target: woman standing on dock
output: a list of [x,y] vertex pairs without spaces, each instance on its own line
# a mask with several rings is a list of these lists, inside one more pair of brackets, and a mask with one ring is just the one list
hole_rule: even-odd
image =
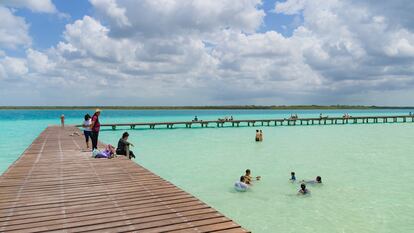
[[89,146],[89,138],[91,138],[91,127],[90,127],[92,123],[91,118],[92,117],[88,114],[86,114],[84,118],[85,119],[83,123],[83,124],[84,133],[86,144],[87,149],[91,148]]
[[92,150],[97,149],[98,138],[99,134],[100,128],[99,116],[101,111],[100,109],[96,109],[96,110],[93,116],[92,117],[92,122],[90,127],[92,132],[91,134],[92,144]]

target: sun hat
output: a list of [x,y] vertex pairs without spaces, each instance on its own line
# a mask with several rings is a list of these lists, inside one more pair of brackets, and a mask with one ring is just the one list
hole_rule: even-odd
[[98,108],[94,111],[97,112],[101,112],[101,109]]

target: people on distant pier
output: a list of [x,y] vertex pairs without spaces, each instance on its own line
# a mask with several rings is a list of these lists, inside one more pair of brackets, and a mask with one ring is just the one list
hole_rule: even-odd
[[98,107],[95,112],[93,116],[92,116],[90,128],[91,128],[92,150],[97,149],[98,140],[100,128],[99,116],[100,116],[101,111]]
[[124,132],[121,138],[119,139],[118,144],[116,151],[116,154],[120,155],[124,155],[128,157],[129,159],[134,158],[135,158],[135,156],[132,150],[130,150],[130,146],[134,146],[132,143],[128,142],[129,133],[128,132]]
[[65,121],[65,117],[63,113],[60,117],[61,121],[61,127],[64,127]]
[[85,138],[86,144],[86,148],[88,149],[90,148],[89,143],[89,139],[91,139],[91,134],[92,134],[90,125],[92,124],[91,117],[89,114],[86,114],[84,117],[84,121],[82,125]]
[[194,121],[198,121],[198,117],[196,115],[193,120]]
[[232,121],[233,121],[233,116],[230,116],[229,120]]
[[[252,170],[248,169],[245,171],[244,180],[245,178],[245,183],[250,185],[252,183],[253,179],[251,176],[251,171]],[[261,178],[261,176],[257,176],[256,175],[255,180],[259,181]]]

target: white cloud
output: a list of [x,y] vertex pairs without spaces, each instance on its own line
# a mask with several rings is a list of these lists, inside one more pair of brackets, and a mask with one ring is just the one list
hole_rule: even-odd
[[[26,85],[30,85],[39,90],[48,90],[60,88],[60,92],[49,91],[47,95],[56,95],[55,100],[80,96],[84,99],[74,99],[84,104],[142,104],[146,105],[215,104],[311,104],[315,103],[332,104],[381,104],[380,93],[394,95],[397,89],[409,94],[414,85],[414,38],[413,30],[406,21],[398,20],[388,10],[373,8],[371,0],[356,1],[350,0],[290,0],[275,4],[274,14],[287,14],[299,19],[291,36],[287,37],[275,31],[257,32],[264,19],[264,12],[260,8],[261,1],[255,0],[229,1],[175,1],[91,0],[94,10],[94,16],[86,16],[65,26],[62,41],[46,51],[26,49],[26,59],[18,59],[5,55],[0,62],[0,77],[23,77]],[[390,9],[403,8],[402,0],[388,4]],[[396,96],[394,102],[407,101]],[[92,85],[96,90],[90,91]]]
[[[163,0],[145,0],[139,1],[131,0],[113,1],[91,0],[91,5],[92,3],[102,18],[106,19],[110,26],[113,34],[119,36],[129,36],[132,34],[138,34],[142,36],[158,36],[162,35],[167,36],[192,33],[210,33],[214,31],[229,28],[250,32],[254,32],[261,24],[265,15],[264,11],[257,8],[261,5],[261,0],[245,0],[233,1],[229,0],[215,1],[196,0],[192,1],[171,0],[167,1]],[[131,25],[131,27],[123,27],[126,25]]]
[[118,7],[117,2],[114,0],[90,0],[91,4],[95,6],[97,10],[102,12],[106,15],[112,20],[116,22],[117,26],[121,27],[130,26],[131,26],[131,24],[128,19],[125,15],[126,10],[127,9]]
[[28,65],[31,70],[35,72],[44,73],[54,68],[55,64],[49,61],[49,59],[47,55],[41,52],[32,49],[28,49],[26,52]]
[[28,33],[28,29],[29,27],[25,21],[24,18],[16,16],[7,8],[0,6],[0,48],[15,48],[18,46],[29,46],[31,43],[31,38]]
[[10,78],[19,78],[27,74],[28,72],[27,64],[25,59],[16,58],[10,57],[6,57],[2,59],[0,59],[0,64],[1,64],[3,68],[2,67],[3,76]]
[[278,13],[283,13],[287,15],[291,15],[298,14],[305,8],[306,0],[287,0],[289,1],[281,2],[276,2],[275,7],[275,12]]
[[55,6],[52,2],[51,0],[2,0],[0,4],[4,4],[6,6],[20,8],[27,8],[34,12],[51,13],[57,13],[56,7]]

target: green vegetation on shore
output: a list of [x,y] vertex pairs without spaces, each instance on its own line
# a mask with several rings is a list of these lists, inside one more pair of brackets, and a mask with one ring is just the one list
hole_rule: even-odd
[[413,109],[414,107],[404,106],[398,106],[400,107],[392,106],[374,106],[352,105],[278,105],[280,106],[272,105],[268,106],[264,105],[229,105],[225,106],[0,106],[0,110],[43,110],[66,109],[70,110],[83,109],[92,109],[96,108],[116,110],[193,110],[218,110],[222,109],[235,110],[241,110],[246,109],[251,110],[253,109],[262,110],[266,109],[271,110],[298,109],[363,109]]

